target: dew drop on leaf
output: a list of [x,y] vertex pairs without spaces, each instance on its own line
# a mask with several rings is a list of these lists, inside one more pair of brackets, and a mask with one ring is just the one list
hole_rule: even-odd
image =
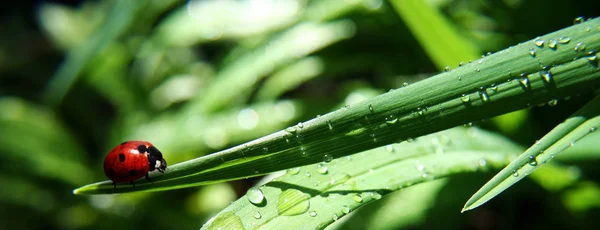
[[382,198],[381,194],[377,193],[378,192],[373,192],[372,194],[371,192],[371,196],[374,200],[378,200]]
[[309,200],[310,196],[298,190],[294,189],[285,189],[279,196],[276,207],[278,214],[285,216],[290,216],[299,215],[308,211],[310,204]]
[[347,214],[350,212],[350,207],[347,205],[343,205],[342,208],[342,213]]
[[333,221],[339,220],[338,219],[339,217],[335,214],[333,214],[332,217]]
[[308,214],[312,217],[316,217],[317,216],[317,212],[314,210],[312,211]]
[[328,167],[324,165],[320,164],[317,165],[317,169],[316,171],[321,174],[327,174],[328,172]]
[[395,151],[394,147],[392,146],[394,145],[388,145],[385,147],[386,151],[391,153]]
[[580,17],[576,17],[573,22],[573,24],[579,24],[584,22],[585,20],[583,17],[579,16]]
[[333,160],[333,156],[325,154],[324,157],[324,162],[327,163],[331,162]]
[[558,42],[562,44],[566,44],[570,42],[571,41],[571,37],[565,37],[563,36],[559,38],[558,41]]
[[535,48],[530,48],[529,52],[530,56],[535,57],[536,56],[536,52]]
[[357,194],[352,197],[355,202],[360,203],[364,200],[363,199],[361,195],[359,194]]
[[537,160],[535,156],[530,156],[529,159],[528,164],[532,166],[537,166],[538,164]]
[[534,40],[534,44],[538,47],[542,48],[544,46],[544,42],[546,42],[542,39],[540,38],[542,37],[538,37]]
[[518,171],[517,170],[513,170],[513,174],[511,174],[515,177],[518,177],[519,175]]
[[550,49],[554,49],[554,50],[558,48],[558,42],[559,41],[555,40],[552,39],[548,41],[548,46]]
[[287,170],[287,174],[294,175],[298,174],[300,172],[300,168],[298,167],[294,168],[291,168]]
[[262,203],[264,199],[264,195],[260,189],[261,188],[256,187],[252,187],[247,191],[246,196],[250,203],[257,205]]
[[256,212],[253,217],[256,219],[259,219],[263,216],[259,213],[261,212]]
[[470,100],[470,96],[466,94],[462,94],[461,99],[462,102],[464,103],[468,103]]

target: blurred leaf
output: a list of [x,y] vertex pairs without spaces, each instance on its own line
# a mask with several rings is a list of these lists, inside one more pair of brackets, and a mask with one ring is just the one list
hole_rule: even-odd
[[52,113],[30,103],[14,98],[2,98],[0,102],[0,131],[0,150],[3,154],[5,170],[9,171],[13,169],[17,171],[24,169],[28,172],[40,177],[45,177],[59,180],[71,184],[78,184],[91,179],[90,171],[84,166],[85,152]]
[[138,11],[145,5],[146,1],[116,1],[106,20],[99,30],[84,43],[70,51],[64,62],[55,73],[48,85],[44,96],[46,100],[52,104],[58,104],[62,99],[76,80],[81,71],[96,54],[112,41],[114,40],[129,27]]
[[471,42],[461,36],[452,23],[447,20],[438,10],[430,6],[423,0],[394,0],[390,2],[394,8],[407,25],[439,70],[458,62],[476,59],[482,52]]
[[202,112],[207,113],[221,109],[235,101],[239,96],[253,88],[257,82],[280,66],[294,61],[331,44],[352,36],[354,32],[354,23],[348,20],[341,20],[322,24],[308,23],[300,24],[286,31],[282,34],[262,46],[239,58],[235,61],[219,72],[206,91],[197,95],[188,107],[189,111],[195,113]]
[[323,70],[324,66],[323,60],[317,57],[307,57],[289,65],[278,71],[268,78],[257,94],[257,99],[262,100],[274,100],[282,94],[289,90],[293,89],[306,81],[319,75]]
[[579,184],[575,187],[566,192],[563,196],[563,203],[572,213],[576,214],[580,214],[594,208],[600,208],[600,187],[594,182],[586,181]]
[[[474,128],[469,129],[457,128],[422,137],[412,142],[405,142],[371,150],[331,161],[288,170],[286,174],[256,189],[250,189],[247,194],[236,201],[206,224],[202,229],[210,229],[227,228],[227,222],[217,221],[222,216],[236,215],[245,229],[293,229],[321,229],[354,210],[373,201],[378,200],[392,192],[420,183],[429,181],[455,174],[497,168],[509,162],[509,155],[519,153],[519,147],[499,136]],[[257,193],[261,194],[255,201]]]
[[[337,158],[384,145],[439,131],[472,121],[495,116],[561,97],[595,90],[600,74],[594,62],[595,55],[588,56],[573,51],[576,42],[585,42],[590,50],[600,48],[599,33],[587,33],[585,27],[595,27],[600,24],[600,19],[593,19],[542,37],[569,37],[570,42],[562,42],[559,49],[538,49],[536,59],[529,54],[530,47],[535,45],[533,40],[486,57],[465,66],[381,95],[341,109],[247,143],[203,157],[171,166],[167,173],[154,179],[154,184],[139,181],[136,188],[122,187],[118,192],[167,190],[201,185],[262,175],[279,170],[315,163],[328,158]],[[102,194],[114,192],[110,182],[102,182],[82,187],[73,191],[78,194]],[[537,58],[555,64],[552,68],[541,67]],[[218,95],[227,95],[232,90],[223,88]],[[518,80],[514,80],[513,72],[523,73]]]
[[464,212],[475,208],[483,204],[525,177],[558,154],[572,145],[578,140],[584,137],[591,132],[594,132],[600,124],[600,97],[597,97],[579,110],[564,122],[556,127],[522,154],[487,183],[468,200],[463,209]]

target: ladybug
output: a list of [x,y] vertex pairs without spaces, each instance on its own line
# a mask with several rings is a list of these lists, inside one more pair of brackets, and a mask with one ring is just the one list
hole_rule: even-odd
[[116,183],[129,181],[135,187],[134,181],[144,176],[151,182],[148,173],[155,170],[155,169],[162,173],[166,170],[167,164],[160,151],[149,142],[141,141],[126,141],[117,146],[110,151],[106,157],[104,163],[104,171],[106,176],[113,181],[114,189],[116,191]]

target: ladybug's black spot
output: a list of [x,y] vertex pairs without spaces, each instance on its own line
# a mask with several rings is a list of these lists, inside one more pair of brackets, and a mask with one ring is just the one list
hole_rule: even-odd
[[135,170],[130,170],[129,173],[130,176],[136,176],[137,175],[137,171]]
[[120,162],[124,162],[125,160],[125,155],[122,153],[120,153],[119,156],[119,160]]
[[108,171],[108,176],[111,177],[111,178],[116,176],[116,174],[113,168],[110,168]]
[[138,147],[138,151],[141,153],[145,153],[147,151],[147,147],[144,145],[139,145]]

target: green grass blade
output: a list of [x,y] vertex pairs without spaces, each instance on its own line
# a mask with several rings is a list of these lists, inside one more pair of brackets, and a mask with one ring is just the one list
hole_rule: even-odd
[[244,229],[321,229],[356,209],[373,201],[378,200],[392,192],[423,182],[430,181],[451,175],[501,167],[510,161],[509,155],[520,152],[520,148],[505,138],[474,128],[456,128],[422,137],[412,142],[404,142],[370,150],[326,163],[321,163],[288,170],[286,174],[260,187],[249,190],[247,194],[234,202],[201,229],[228,229],[233,226],[222,217],[235,217]]
[[103,26],[86,42],[80,47],[76,48],[68,54],[64,62],[59,68],[49,83],[44,95],[45,99],[52,104],[58,104],[66,94],[84,68],[94,57],[97,53],[126,30],[134,18],[139,9],[147,2],[143,1],[116,1],[114,6]]
[[468,200],[462,212],[473,209],[483,204],[511,186],[566,149],[580,139],[597,129],[600,123],[600,97],[597,97],[565,121],[556,127],[535,144],[528,149],[487,183]]
[[[342,157],[358,152],[428,134],[470,122],[495,116],[552,100],[595,90],[600,82],[600,76],[596,54],[575,50],[584,43],[588,50],[600,50],[600,18],[578,24],[507,49],[473,62],[462,67],[352,105],[247,143],[203,157],[173,165],[163,176],[156,177],[153,184],[139,181],[136,188],[124,187],[117,192],[170,190],[262,175],[289,168],[321,162],[325,159]],[[83,186],[73,192],[79,194],[99,194],[114,193],[109,181]],[[538,40],[548,41],[550,45],[536,46]],[[562,37],[561,43],[551,43]],[[530,52],[531,48],[535,50],[534,56]]]
[[409,1],[403,0],[392,0],[391,4],[398,14],[403,20],[429,56],[440,70],[446,67],[459,62],[473,59],[479,56],[481,52],[474,44],[463,37],[460,34],[446,18],[436,9],[430,6],[424,0],[413,0]]

